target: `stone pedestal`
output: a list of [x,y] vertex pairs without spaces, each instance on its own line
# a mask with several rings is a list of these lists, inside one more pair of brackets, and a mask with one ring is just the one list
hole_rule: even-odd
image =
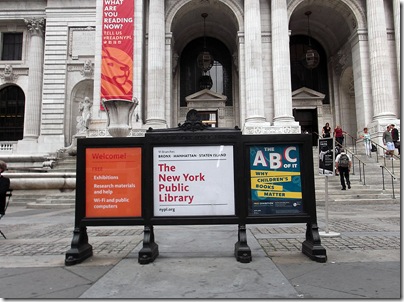
[[103,99],[102,103],[107,112],[107,129],[111,136],[116,137],[124,137],[128,136],[132,128],[132,124],[131,122],[133,113],[135,109],[138,104],[137,100],[133,101],[126,100],[122,99],[115,99],[107,100]]

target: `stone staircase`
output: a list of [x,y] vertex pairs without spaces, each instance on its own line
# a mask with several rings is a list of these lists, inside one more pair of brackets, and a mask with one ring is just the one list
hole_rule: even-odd
[[[379,156],[379,162],[376,161],[376,154],[372,152],[372,157],[367,157],[364,153],[364,151],[359,149],[355,155],[358,158],[353,158],[354,167],[350,174],[351,188],[345,191],[341,191],[340,176],[328,176],[328,202],[334,204],[354,205],[379,204],[395,204],[400,202],[400,170],[401,164],[399,159],[392,161]],[[326,176],[320,175],[315,175],[316,199],[316,204],[322,207],[325,203]],[[313,148],[313,153],[314,167],[318,166],[318,152],[317,148]],[[388,172],[384,170],[384,187],[383,187],[382,164],[395,176],[393,180]],[[365,166],[361,165],[358,159],[365,163]],[[351,148],[347,147],[348,151]],[[392,183],[394,186],[394,193],[393,188]]]
[[[26,208],[39,208],[43,209],[58,208],[62,209],[67,208],[75,208],[75,198],[76,190],[69,190],[64,192],[56,191],[48,192],[44,194],[32,196],[33,195],[19,195],[16,191],[17,195],[13,193],[13,203],[20,204],[25,202]],[[63,156],[55,162],[55,164],[52,169],[52,171],[57,172],[76,172],[76,156]]]
[[[341,192],[341,188],[339,176],[328,176],[328,199],[329,203],[360,205],[373,204],[394,204],[400,202],[400,160],[390,161],[380,157],[377,163],[375,153],[371,159],[365,155],[363,151],[358,150],[356,156],[365,163],[365,174],[363,174],[363,165],[360,174],[359,161],[354,157],[354,169],[351,170],[350,178],[351,182],[351,188]],[[75,190],[67,192],[39,192],[35,194],[24,194],[23,191],[17,191],[13,193],[12,201],[13,205],[25,206],[28,208],[75,208]],[[325,202],[325,194],[326,176],[315,174],[318,169],[318,151],[317,147],[313,147],[313,154],[316,202],[317,206],[324,206]],[[56,171],[67,171],[74,172],[76,168],[76,157],[67,157],[60,159],[52,169]],[[382,171],[380,166],[385,164],[395,177],[394,181],[385,170],[385,181],[383,190]],[[392,181],[394,185],[394,191],[395,199],[393,196]]]

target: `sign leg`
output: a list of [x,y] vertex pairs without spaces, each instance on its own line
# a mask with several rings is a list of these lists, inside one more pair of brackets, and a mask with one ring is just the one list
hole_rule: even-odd
[[157,257],[159,255],[158,246],[154,241],[154,235],[153,226],[151,225],[148,225],[144,226],[144,235],[143,246],[141,250],[139,252],[138,259],[138,263],[141,264],[147,264],[154,261]]
[[306,239],[303,243],[302,246],[302,252],[306,255],[312,260],[323,263],[327,261],[326,251],[324,247],[321,246],[321,242],[317,224],[307,223],[306,235]]
[[68,266],[80,263],[89,257],[93,255],[92,246],[88,242],[88,236],[86,231],[87,227],[76,227],[73,232],[73,237],[70,250],[66,251],[65,265]]
[[237,260],[238,261],[242,263],[248,263],[252,261],[251,251],[247,243],[246,225],[239,225],[238,230],[238,241],[235,245],[235,256]]

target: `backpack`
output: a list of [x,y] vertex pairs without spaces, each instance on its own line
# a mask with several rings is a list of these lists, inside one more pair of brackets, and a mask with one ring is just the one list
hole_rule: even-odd
[[345,154],[341,154],[339,159],[338,164],[339,164],[338,167],[344,168],[348,168],[349,166],[349,159],[347,155]]

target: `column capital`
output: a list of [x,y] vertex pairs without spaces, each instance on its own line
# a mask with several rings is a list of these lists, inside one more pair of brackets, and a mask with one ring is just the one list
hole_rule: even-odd
[[30,32],[32,36],[33,35],[43,36],[45,28],[45,19],[43,18],[33,18],[31,19],[24,19],[24,21],[27,26],[28,32]]

